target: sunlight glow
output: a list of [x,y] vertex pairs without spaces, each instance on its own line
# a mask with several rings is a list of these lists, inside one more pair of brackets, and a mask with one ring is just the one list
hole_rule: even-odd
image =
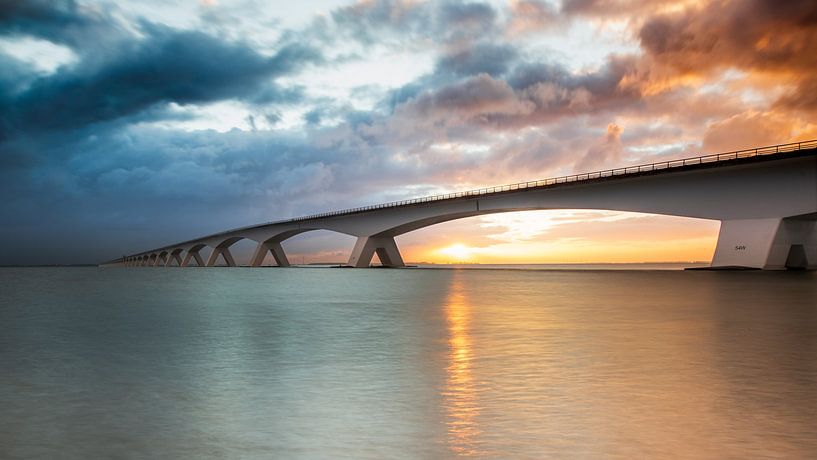
[[463,282],[456,273],[445,306],[445,313],[449,338],[449,357],[446,372],[446,383],[443,394],[447,418],[448,444],[454,454],[460,456],[477,456],[481,454],[477,440],[481,432],[478,421],[480,410],[477,395],[477,383],[472,374],[472,363],[474,359],[470,333],[470,306],[464,292]]
[[472,251],[474,250],[461,243],[457,243],[447,247],[442,248],[437,251],[439,254],[449,258],[449,263],[459,263],[474,262]]
[[408,234],[399,241],[405,260],[443,264],[477,263],[481,264],[602,263],[706,262],[711,259],[717,239],[719,223],[714,221],[637,213],[587,210],[554,210],[505,213],[469,218],[426,228]]

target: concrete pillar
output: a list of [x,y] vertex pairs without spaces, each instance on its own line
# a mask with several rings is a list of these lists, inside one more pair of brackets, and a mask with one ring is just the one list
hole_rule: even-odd
[[182,262],[180,255],[181,251],[182,250],[176,250],[169,255],[168,260],[166,264],[166,266],[173,266],[172,262],[176,262],[176,266],[181,266]]
[[276,262],[277,266],[282,267],[289,267],[290,264],[280,242],[267,240],[267,241],[259,243],[254,253],[251,264],[252,267],[260,267],[268,252],[271,252]]
[[168,257],[167,253],[162,253],[157,256],[155,266],[164,267],[167,265]]
[[715,268],[732,267],[742,267],[775,270],[790,268],[817,268],[817,221],[805,219],[790,218],[786,219],[774,218],[765,219],[747,219],[722,221],[717,245],[711,266]]
[[198,267],[202,267],[205,266],[204,261],[199,252],[199,249],[188,251],[183,260],[180,267],[188,267],[191,259],[195,259]]
[[392,267],[404,267],[405,265],[393,237],[382,237],[362,236],[358,238],[351,254],[347,265],[356,268],[364,268],[369,266],[374,255],[376,252],[383,266]]
[[207,267],[211,267],[215,266],[219,256],[223,257],[223,258],[229,267],[235,267],[236,264],[230,252],[228,247],[216,247],[210,255],[206,264]]

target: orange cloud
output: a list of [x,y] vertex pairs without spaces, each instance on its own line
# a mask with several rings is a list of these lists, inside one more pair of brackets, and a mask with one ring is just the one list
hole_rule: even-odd
[[793,141],[804,140],[809,140],[817,138],[817,124],[803,121],[798,118],[783,113],[748,111],[711,124],[707,129],[703,139],[703,143],[706,150],[715,152],[741,149],[776,144],[782,139]]

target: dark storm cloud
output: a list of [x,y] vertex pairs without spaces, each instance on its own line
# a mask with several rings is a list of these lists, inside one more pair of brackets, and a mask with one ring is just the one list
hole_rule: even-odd
[[271,57],[263,57],[244,44],[225,42],[207,34],[191,31],[179,31],[156,25],[143,25],[147,37],[122,48],[112,58],[91,66],[77,65],[71,69],[35,80],[22,94],[0,101],[1,115],[6,137],[22,132],[75,128],[91,123],[113,120],[142,112],[157,104],[173,102],[179,104],[204,103],[226,99],[258,99],[266,103],[297,98],[298,94],[282,90],[271,85],[270,79],[289,72],[304,63],[319,59],[319,54],[313,49],[293,45],[283,48]]
[[76,2],[72,0],[0,0],[0,34],[24,34],[42,37],[58,43],[75,41],[73,35],[77,30],[86,28],[96,21],[89,17],[82,15]]
[[4,57],[0,54],[0,85],[0,104],[25,88],[25,85],[38,75],[36,71],[28,64],[20,61],[11,57]]
[[[76,60],[46,74],[15,58],[0,53],[0,196],[1,237],[15,244],[3,248],[0,263],[93,262],[108,257],[112,241],[125,237],[140,245],[157,236],[150,231],[158,215],[166,216],[161,226],[170,232],[189,225],[194,215],[212,214],[220,224],[253,221],[294,212],[287,206],[258,206],[331,181],[331,169],[321,161],[331,155],[310,148],[303,140],[236,131],[228,133],[187,133],[163,129],[138,129],[139,123],[190,118],[189,112],[168,109],[169,105],[205,104],[226,100],[242,100],[270,122],[281,120],[276,105],[302,102],[306,96],[299,86],[280,86],[275,79],[296,72],[307,63],[321,63],[322,57],[318,50],[296,43],[280,45],[276,51],[262,55],[249,44],[190,30],[182,30],[140,20],[126,25],[111,12],[103,12],[69,1],[0,2],[0,37],[35,37],[71,48]],[[264,210],[261,215],[234,211],[233,203]],[[291,199],[292,206],[310,206],[301,201]]]

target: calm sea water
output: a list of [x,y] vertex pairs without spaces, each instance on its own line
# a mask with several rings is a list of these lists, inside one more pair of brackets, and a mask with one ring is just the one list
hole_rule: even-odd
[[0,458],[446,458],[460,456],[503,458],[817,458],[817,273],[558,270],[508,270],[166,269],[33,268],[0,270]]

